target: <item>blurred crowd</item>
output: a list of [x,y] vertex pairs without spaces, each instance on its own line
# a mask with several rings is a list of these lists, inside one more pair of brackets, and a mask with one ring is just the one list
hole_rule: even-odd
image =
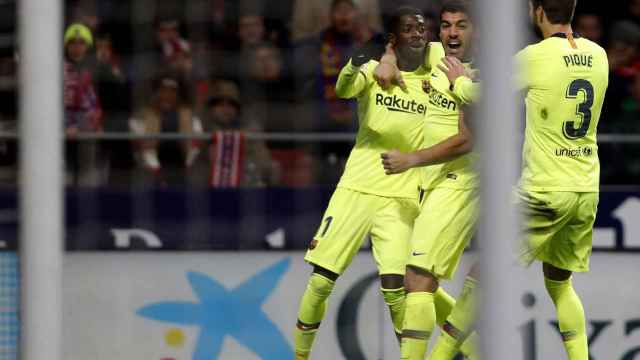
[[[427,16],[430,40],[437,40],[439,0],[191,0],[186,2],[151,0],[67,0],[64,39],[64,90],[67,184],[80,186],[183,185],[222,187],[255,186],[305,186],[336,183],[352,144],[348,142],[303,142],[290,140],[256,140],[255,134],[310,132],[337,133],[356,131],[357,126],[355,102],[337,99],[334,87],[340,69],[348,60],[353,49],[383,32],[385,22],[397,6],[408,5],[422,8]],[[577,32],[607,48],[611,69],[610,86],[599,133],[621,134],[640,133],[640,0],[630,0],[626,11],[615,20],[580,6],[574,22]],[[640,184],[640,144],[607,144],[601,146],[603,184]],[[14,129],[16,116],[15,73],[18,60],[15,51],[0,52],[0,91],[4,99],[0,113],[0,131]],[[77,139],[78,134],[86,132],[116,132],[142,135],[181,134],[181,139],[166,140],[149,137],[129,141],[115,140],[90,141]],[[0,183],[15,183],[15,142],[0,140]]]

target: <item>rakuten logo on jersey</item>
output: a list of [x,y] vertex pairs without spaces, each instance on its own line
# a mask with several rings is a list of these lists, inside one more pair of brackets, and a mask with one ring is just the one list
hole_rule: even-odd
[[429,102],[433,105],[439,107],[444,110],[448,110],[453,112],[457,111],[457,104],[446,95],[434,89],[430,93],[429,98]]
[[396,95],[390,96],[386,96],[382,94],[376,94],[376,105],[381,106],[385,106],[389,111],[402,112],[412,114],[417,114],[424,115],[426,112],[426,105],[418,103],[414,100],[409,100],[398,97]]

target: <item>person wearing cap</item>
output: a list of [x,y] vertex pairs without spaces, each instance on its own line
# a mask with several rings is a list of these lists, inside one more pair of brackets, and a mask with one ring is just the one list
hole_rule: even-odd
[[[203,113],[203,128],[205,133],[210,133],[216,139],[216,133],[229,132],[243,134],[255,130],[253,126],[246,124],[242,118],[243,109],[240,99],[240,94],[237,84],[227,80],[217,80],[212,83]],[[242,143],[244,151],[241,166],[243,170],[239,186],[248,187],[260,187],[274,182],[275,171],[273,163],[264,142],[243,138]],[[210,175],[212,171],[211,159],[203,156],[199,158],[201,174],[199,184],[206,183],[210,186],[214,186],[211,182]],[[214,154],[210,150],[209,155]]]
[[88,58],[88,52],[93,44],[93,37],[90,30],[82,24],[74,23],[67,28],[64,35],[65,56],[64,67],[64,97],[66,134],[71,137],[80,131],[98,131],[101,125],[102,111],[99,99],[95,88],[93,76]]
[[[202,125],[199,118],[195,116],[191,106],[186,100],[184,86],[179,76],[171,72],[163,71],[153,79],[153,91],[150,101],[130,119],[129,124],[131,131],[137,134],[178,133],[188,135],[194,135],[202,132]],[[152,174],[155,182],[162,185],[183,184],[188,181],[187,176],[200,151],[198,140],[188,139],[176,141],[161,141],[153,139],[136,142],[138,150],[136,158],[147,174]]]
[[205,120],[203,124],[205,132],[210,132],[222,130],[242,130],[242,125],[240,116],[241,110],[240,97],[238,87],[234,82],[224,80],[220,80],[213,83],[210,92],[206,105],[206,109]]
[[[63,86],[65,133],[68,139],[72,139],[80,132],[96,132],[102,130],[103,111],[97,91],[92,62],[89,59],[89,51],[93,45],[93,37],[91,31],[86,26],[79,23],[74,23],[67,28],[64,34],[64,63]],[[99,150],[96,142],[86,142],[66,141],[65,155],[68,183],[79,185],[96,185],[100,183],[101,175],[99,159]]]

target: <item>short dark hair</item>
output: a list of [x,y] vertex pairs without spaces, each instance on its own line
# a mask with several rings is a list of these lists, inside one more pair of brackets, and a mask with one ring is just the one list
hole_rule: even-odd
[[548,19],[551,24],[568,24],[572,22],[574,16],[577,0],[530,0],[533,6],[534,10],[540,7],[542,7]]
[[403,6],[394,11],[387,23],[386,26],[387,33],[397,34],[399,25],[401,21],[404,16],[418,16],[425,17],[423,12],[419,9],[413,7]]
[[466,15],[473,21],[472,13],[471,4],[468,0],[446,0],[441,8],[439,21],[442,21],[442,17],[444,13],[462,13]]
[[333,12],[337,6],[343,3],[347,3],[345,4],[352,6],[350,7],[356,8],[357,6],[353,0],[333,0],[330,6],[330,11]]

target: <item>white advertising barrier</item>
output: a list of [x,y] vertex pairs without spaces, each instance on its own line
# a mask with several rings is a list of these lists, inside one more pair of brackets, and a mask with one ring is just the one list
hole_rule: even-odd
[[[293,357],[291,334],[295,324],[299,299],[304,289],[311,268],[303,261],[301,252],[257,252],[253,253],[94,254],[74,253],[66,254],[64,272],[64,358],[68,360],[138,360],[236,360],[287,360]],[[374,264],[368,252],[359,255],[337,283],[319,334],[312,359],[317,360],[399,359],[397,345],[386,310],[379,294]],[[640,360],[640,287],[638,254],[594,254],[591,273],[574,276],[574,284],[583,300],[588,318],[592,360]],[[513,359],[544,360],[565,358],[558,333],[553,326],[554,310],[545,292],[538,264],[526,270],[514,266],[514,275],[522,279],[518,293],[522,295],[521,327],[513,329],[522,335]],[[454,283],[444,283],[445,288],[456,296],[471,260],[467,256]]]

